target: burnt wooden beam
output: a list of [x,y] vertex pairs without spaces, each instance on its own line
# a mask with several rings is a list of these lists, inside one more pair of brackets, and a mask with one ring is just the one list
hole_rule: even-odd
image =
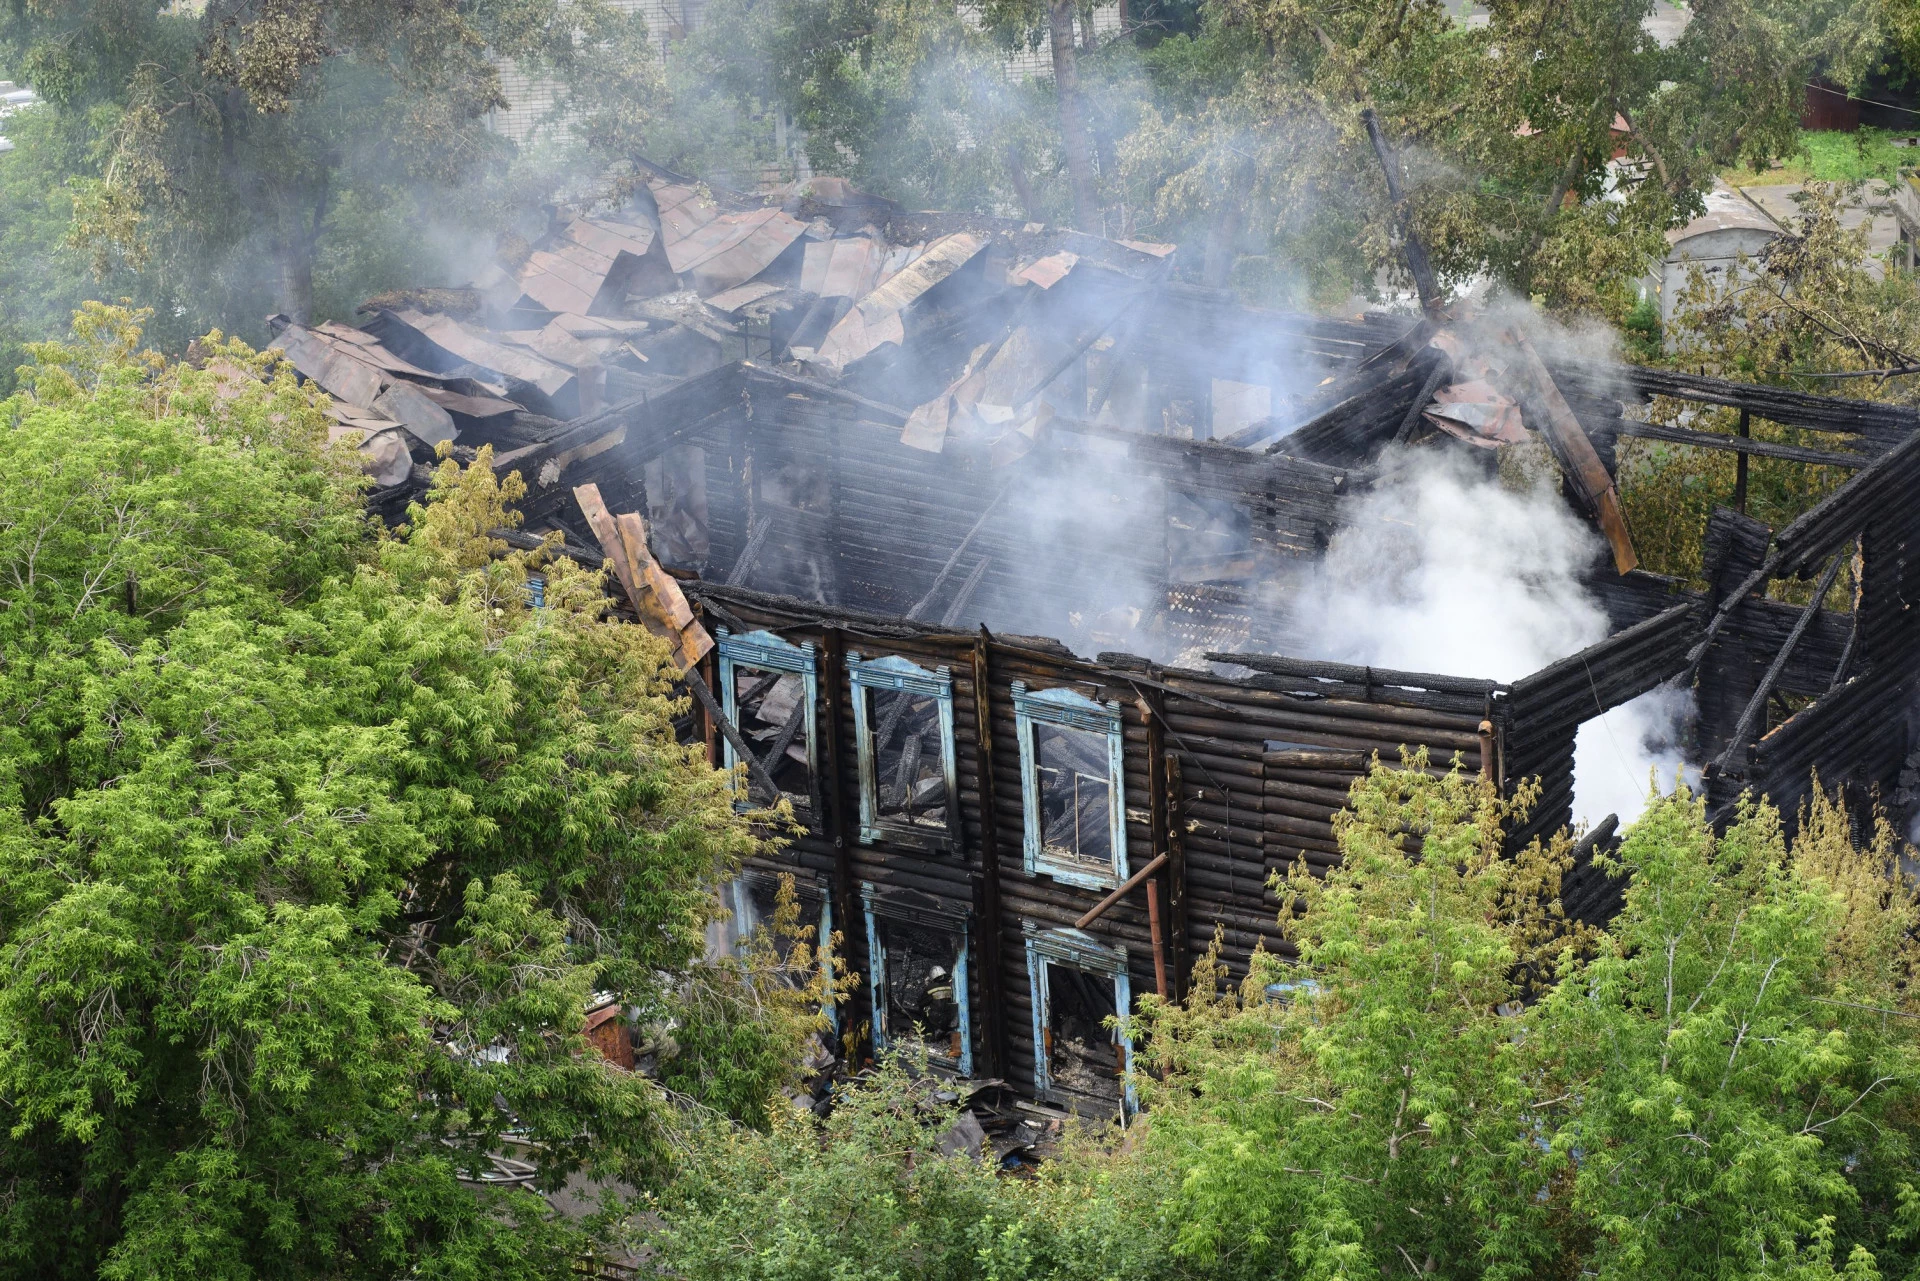
[[725,581],[728,586],[742,586],[772,527],[772,516],[761,516],[754,524],[747,541],[736,560]]
[[984,527],[992,514],[1013,487],[1010,482],[1004,485],[971,526],[941,567],[928,591],[907,612],[905,617],[914,621],[922,618],[964,554]]
[[1189,904],[1184,825],[1186,820],[1182,766],[1177,752],[1168,751],[1162,756],[1167,799],[1166,856],[1168,872],[1168,904],[1169,926],[1175,949],[1174,992],[1176,1000],[1186,1000],[1192,970],[1187,960]]
[[986,1075],[1003,1075],[1006,1070],[1006,1007],[1002,961],[1002,910],[998,838],[998,810],[996,796],[991,707],[991,635],[983,624],[975,638],[971,653],[975,715],[977,773],[979,778],[981,886],[980,921],[982,963],[981,984],[985,1017],[982,1021],[987,1062]]
[[1779,532],[1775,539],[1779,573],[1808,578],[1814,566],[1862,531],[1867,521],[1887,512],[1898,511],[1911,502],[1916,482],[1920,482],[1920,434],[1913,435],[1860,471],[1848,482]]
[[1735,753],[1744,749],[1763,713],[1767,697],[1774,687],[1809,624],[1819,612],[1822,600],[1831,588],[1844,559],[1844,553],[1836,553],[1819,581],[1813,596],[1804,610],[1751,697],[1737,722],[1725,751],[1716,763],[1722,771],[1727,769]]
[[[1753,439],[1745,434],[1730,436],[1717,433],[1643,422],[1623,418],[1608,424],[1616,435],[1656,440],[1738,454],[1741,461],[1736,476],[1735,509],[1744,511],[1746,458],[1751,455],[1809,464],[1859,469],[1871,460],[1858,454],[1834,452]],[[1743,410],[1742,424],[1748,420]]]
[[[1169,803],[1163,705],[1157,694],[1151,695],[1136,686],[1136,706],[1141,715],[1146,733],[1146,756],[1148,783],[1148,823],[1151,855],[1156,859],[1165,858],[1171,865]],[[1182,931],[1169,929],[1166,947],[1157,940],[1155,958],[1157,978],[1163,963],[1171,966],[1175,989],[1185,968],[1185,939]],[[1172,882],[1174,870],[1169,867],[1169,907],[1173,899]],[[1163,962],[1162,950],[1168,953]]]
[[845,671],[845,637],[841,629],[830,627],[824,630],[822,647],[824,668],[822,687],[826,715],[823,729],[826,751],[826,799],[824,825],[832,849],[835,917],[845,940],[855,938],[854,922],[860,919],[856,909],[855,881],[841,732],[843,723],[849,720]]
[[958,623],[992,563],[992,557],[982,556],[956,593],[940,619],[942,626],[953,626]]

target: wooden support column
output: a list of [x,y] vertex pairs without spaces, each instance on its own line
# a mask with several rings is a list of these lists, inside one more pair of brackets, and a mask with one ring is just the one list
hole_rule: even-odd
[[[1157,691],[1143,689],[1136,684],[1136,706],[1142,717],[1146,732],[1150,849],[1152,860],[1157,861],[1164,857],[1172,864],[1169,848],[1170,827],[1163,711],[1164,704]],[[1157,949],[1155,957],[1156,975],[1160,973],[1170,960]],[[1173,964],[1175,989],[1183,982],[1178,964]],[[1172,942],[1172,955],[1179,955],[1180,942],[1176,937]],[[1168,894],[1169,906],[1173,896]]]
[[985,1076],[1003,1076],[1006,1062],[1006,1009],[1002,960],[1002,918],[998,839],[998,813],[995,799],[991,704],[990,634],[984,624],[979,630],[972,651],[973,694],[976,712],[976,757],[979,781],[980,859],[979,939],[981,960],[980,975],[985,1056]]
[[1188,928],[1188,903],[1184,841],[1184,791],[1182,769],[1178,755],[1170,751],[1163,754],[1167,817],[1166,827],[1170,950],[1172,954],[1174,995],[1176,1000],[1185,1000],[1190,978]]
[[862,919],[858,910],[847,816],[847,793],[842,752],[842,727],[852,722],[846,698],[844,633],[837,626],[824,632],[822,685],[826,715],[822,724],[826,750],[825,831],[832,846],[834,863],[833,890],[835,924],[851,947],[852,941],[865,935],[855,924]]
[[[1743,515],[1746,513],[1748,482],[1749,454],[1743,450],[1737,454],[1735,487],[1733,505],[1736,511]],[[1742,439],[1749,439],[1751,435],[1749,410],[1743,407],[1739,413],[1737,435]]]

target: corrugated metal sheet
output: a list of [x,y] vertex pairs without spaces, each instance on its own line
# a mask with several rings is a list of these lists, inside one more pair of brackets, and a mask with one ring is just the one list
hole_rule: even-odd
[[456,357],[536,387],[547,396],[556,395],[574,376],[574,371],[546,359],[527,349],[506,346],[445,316],[425,314],[409,310],[392,313],[401,321]]
[[904,341],[904,327],[899,313],[922,295],[973,258],[987,244],[984,237],[968,233],[957,233],[937,239],[915,260],[865,297],[826,335],[815,360],[836,372],[884,343]]
[[873,288],[885,256],[883,243],[867,235],[810,243],[804,249],[800,286],[804,291],[826,298],[860,298]]
[[711,296],[705,300],[708,305],[720,311],[731,314],[746,306],[783,291],[785,287],[771,282],[751,281]]
[[533,252],[516,276],[523,293],[550,310],[584,315],[591,309],[621,253],[645,257],[654,241],[653,228],[609,220],[581,217],[570,222],[550,249]]

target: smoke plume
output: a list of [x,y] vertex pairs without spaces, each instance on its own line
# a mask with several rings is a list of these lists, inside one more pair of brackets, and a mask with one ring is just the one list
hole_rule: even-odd
[[[1511,487],[1454,450],[1422,450],[1389,458],[1377,487],[1360,501],[1295,605],[1294,622],[1306,641],[1305,652],[1332,660],[1513,682],[1607,637],[1609,617],[1581,579],[1605,550],[1598,536],[1574,515],[1544,479]],[[1687,695],[1661,689],[1583,725],[1575,748],[1575,820],[1590,823],[1614,813],[1628,823],[1646,806],[1650,772],[1669,785],[1682,760],[1676,745],[1691,701]]]

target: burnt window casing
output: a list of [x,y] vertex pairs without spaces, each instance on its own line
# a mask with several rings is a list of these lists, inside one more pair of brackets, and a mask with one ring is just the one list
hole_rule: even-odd
[[1089,888],[1111,888],[1127,877],[1122,723],[1118,703],[1100,704],[1066,688],[1031,692],[1018,680],[1012,686],[1021,772],[1024,819],[1024,868],[1029,875],[1045,873],[1065,882]]
[[[817,661],[812,645],[796,646],[770,632],[760,631],[734,636],[723,628],[716,632],[724,710],[755,750],[776,785],[798,810],[813,813],[817,771]],[[742,763],[731,741],[722,736],[727,768]]]
[[860,791],[860,840],[866,844],[887,838],[951,849],[958,826],[952,683],[947,667],[929,671],[895,655],[870,660],[849,652],[847,659],[854,711]]
[[861,884],[867,934],[873,1046],[876,1051],[924,1048],[929,1063],[966,1077],[973,1074],[969,980],[970,953],[967,916],[877,893],[871,882]]
[[1037,1098],[1063,1103],[1077,1100],[1098,1104],[1115,1102],[1130,1110],[1136,1103],[1127,1077],[1132,1067],[1132,1042],[1124,1032],[1104,1026],[1105,1019],[1129,1014],[1131,998],[1125,949],[1101,943],[1081,930],[1062,928],[1043,929],[1023,921],[1033,1021],[1034,1085]]

